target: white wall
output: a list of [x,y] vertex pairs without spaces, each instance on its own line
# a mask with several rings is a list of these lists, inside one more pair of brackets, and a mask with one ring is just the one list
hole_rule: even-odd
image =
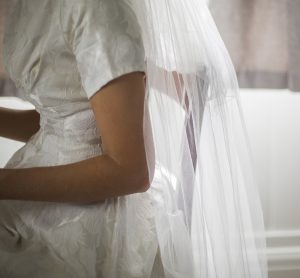
[[[300,272],[300,160],[300,93],[293,93],[286,91],[248,90],[241,90],[241,98],[245,117],[255,162],[256,172],[258,176],[259,188],[263,206],[267,231],[269,264],[270,268],[270,278],[300,278]],[[24,144],[0,138],[0,166],[1,168],[15,150]],[[8,107],[31,108],[31,106],[17,99],[0,98],[0,106],[4,105]]]
[[254,91],[248,90],[243,90],[241,99],[244,109],[244,113],[252,146],[255,163],[256,171],[258,175],[259,185],[267,229],[269,265],[271,278],[300,278],[300,93],[294,93],[286,91],[258,90]]

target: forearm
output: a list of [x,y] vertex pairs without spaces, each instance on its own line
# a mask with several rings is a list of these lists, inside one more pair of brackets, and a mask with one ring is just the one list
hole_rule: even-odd
[[31,136],[39,130],[39,123],[40,117],[38,112],[34,110],[17,110],[5,108],[0,107],[0,136],[8,138],[14,140],[25,142],[27,142]]
[[35,201],[64,202],[75,202],[86,203],[100,201],[109,198],[138,192],[142,192],[147,189],[147,177],[144,172],[145,167],[136,167],[131,166],[125,167],[120,165],[107,155],[103,155],[72,164],[49,167],[45,167],[17,169],[1,169],[0,176],[0,199],[30,200]]

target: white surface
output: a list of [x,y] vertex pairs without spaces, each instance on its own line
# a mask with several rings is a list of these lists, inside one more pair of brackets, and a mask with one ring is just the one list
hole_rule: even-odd
[[300,94],[287,91],[275,91],[259,90],[255,91],[247,90],[243,90],[241,99],[243,104],[245,117],[252,146],[255,164],[263,206],[267,231],[270,274],[270,278],[291,278],[300,277],[300,203],[299,198],[300,194],[300,148],[299,144],[300,140]]

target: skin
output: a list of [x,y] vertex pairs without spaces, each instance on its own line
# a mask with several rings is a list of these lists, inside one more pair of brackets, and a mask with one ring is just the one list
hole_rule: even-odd
[[31,136],[39,130],[39,121],[40,117],[38,112],[34,110],[17,110],[4,108],[0,107],[0,136],[8,138],[14,140],[18,141],[27,142]]
[[[98,128],[101,132],[104,153],[99,156],[71,164],[46,167],[40,167],[17,169],[0,169],[0,199],[24,200],[58,202],[71,202],[86,203],[102,201],[108,198],[147,191],[151,182],[148,172],[143,135],[143,122],[145,87],[145,72],[132,72],[111,81],[90,99],[91,106],[93,110]],[[37,112],[33,111],[24,112],[5,109],[0,109],[0,135],[9,138],[26,142],[38,129],[39,116]]]

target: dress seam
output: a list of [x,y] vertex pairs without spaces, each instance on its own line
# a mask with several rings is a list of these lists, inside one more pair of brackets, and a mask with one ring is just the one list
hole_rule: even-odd
[[64,0],[61,4],[60,2],[59,9],[59,27],[64,43],[67,49],[72,53],[73,53],[73,50],[70,44],[66,38],[64,34],[62,23],[62,4],[63,6],[65,1]]

